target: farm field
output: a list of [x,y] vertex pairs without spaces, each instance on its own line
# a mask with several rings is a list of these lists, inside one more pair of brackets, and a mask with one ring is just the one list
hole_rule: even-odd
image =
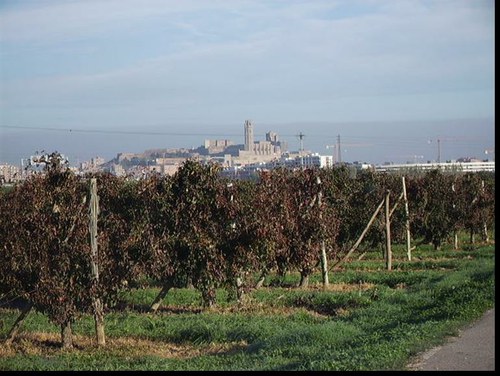
[[[53,324],[43,315],[33,311],[28,315],[12,345],[0,347],[0,370],[264,370],[268,371],[291,370],[350,370],[404,370],[414,355],[443,342],[447,336],[455,335],[457,330],[478,318],[495,303],[495,248],[494,244],[471,245],[462,241],[462,249],[456,250],[449,244],[438,250],[422,244],[412,251],[412,261],[407,260],[405,247],[398,245],[393,246],[393,268],[388,272],[381,250],[366,249],[357,251],[337,270],[329,271],[329,286],[323,287],[320,272],[312,273],[307,287],[299,287],[300,273],[288,273],[283,281],[271,274],[260,289],[249,290],[239,302],[222,289],[217,289],[216,304],[208,308],[203,306],[200,291],[188,288],[175,288],[170,290],[156,314],[147,311],[161,288],[154,283],[146,281],[121,293],[117,304],[105,310],[106,346],[97,347],[93,317],[84,315],[73,324],[74,344],[73,349],[61,349],[60,327]],[[20,302],[1,300],[0,305],[0,337],[5,338],[19,314]]]

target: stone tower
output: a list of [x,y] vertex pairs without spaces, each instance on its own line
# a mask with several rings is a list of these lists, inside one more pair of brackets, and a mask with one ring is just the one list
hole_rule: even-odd
[[246,120],[244,126],[245,137],[245,141],[244,150],[246,151],[250,151],[253,149],[254,139],[253,129],[253,125],[251,120]]

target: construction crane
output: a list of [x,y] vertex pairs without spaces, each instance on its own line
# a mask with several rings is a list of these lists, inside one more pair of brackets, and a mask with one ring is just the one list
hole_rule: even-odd
[[437,163],[440,163],[441,161],[441,142],[446,141],[457,141],[457,139],[449,138],[443,138],[441,137],[434,140],[432,139],[428,140],[428,142],[429,144],[435,141],[437,144],[437,149],[438,147],[437,153],[438,151],[437,158]]
[[[336,163],[341,163],[342,161],[341,154],[341,150],[340,135],[338,135],[337,138],[337,143],[333,145],[326,145],[326,149],[333,148],[333,162]],[[367,143],[345,143],[345,142],[341,144],[344,147],[364,147],[371,146],[371,144]],[[345,148],[344,151],[348,151]]]
[[440,163],[441,159],[441,143],[442,139],[440,138],[439,138],[435,140],[428,140],[428,142],[429,144],[435,141],[437,142],[438,151],[437,158],[437,163]]
[[300,143],[300,147],[299,151],[302,152],[304,151],[303,144],[303,139],[305,136],[306,135],[301,132],[298,132],[300,133],[296,136],[299,138]]
[[438,147],[437,154],[437,163],[441,163],[441,144],[443,141],[450,142],[470,142],[470,140],[465,138],[446,138],[440,137],[436,139],[432,139],[428,140],[428,144],[435,142],[437,143],[437,149]]

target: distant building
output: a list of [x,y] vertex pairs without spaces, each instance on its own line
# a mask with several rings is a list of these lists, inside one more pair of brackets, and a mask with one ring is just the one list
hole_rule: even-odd
[[254,142],[253,125],[251,120],[246,120],[244,124],[244,150],[247,151],[251,151],[253,147]]
[[222,175],[231,178],[246,179],[255,178],[260,171],[266,171],[281,167],[292,169],[321,168],[328,168],[333,167],[333,156],[323,156],[316,153],[302,154],[284,154],[279,158],[275,158],[266,162],[261,161],[244,165],[234,165],[223,168]]
[[[229,152],[230,154],[237,155],[238,148],[233,141],[225,139],[219,140],[214,140],[206,139],[203,146],[196,149],[201,155],[216,155],[220,156]],[[231,149],[233,151],[231,154]]]
[[15,182],[21,180],[21,171],[19,167],[13,165],[7,164],[0,164],[0,184],[4,184],[6,183],[10,184]]
[[244,144],[236,144],[232,141],[227,139],[212,140],[207,138],[203,145],[191,151],[196,152],[201,156],[206,156],[221,163],[225,166],[240,165],[245,165],[255,163],[266,162],[281,157],[282,153],[287,150],[287,143],[279,140],[278,133],[270,131],[266,135],[266,140],[258,141],[254,141],[254,123],[250,120],[245,120],[244,125]]
[[240,149],[237,157],[232,160],[234,165],[246,165],[256,163],[261,163],[268,162],[281,157],[286,148],[286,143],[279,142],[278,134],[274,132],[267,132],[265,141],[254,141],[253,124],[250,120],[246,120],[244,124],[245,143],[243,149]]
[[277,143],[279,140],[278,134],[275,132],[274,132],[271,131],[266,133],[266,141],[268,141],[272,143]]
[[119,164],[112,164],[109,169],[109,171],[113,174],[117,176],[125,176],[126,174],[124,167],[123,167]]
[[85,172],[95,172],[100,171],[104,168],[101,167],[105,164],[106,161],[101,157],[94,157],[96,158],[92,158],[88,161],[82,162],[79,167],[80,171]]
[[495,162],[492,161],[457,162],[433,163],[418,163],[396,164],[387,164],[375,166],[375,172],[390,172],[413,171],[424,171],[436,169],[453,172],[473,172],[486,171],[495,172]]
[[269,131],[271,132],[266,133],[266,141],[270,142],[273,146],[278,147],[281,152],[284,153],[288,151],[288,143],[283,141],[280,141],[279,138],[278,134],[275,132]]
[[333,156],[326,155],[320,155],[317,153],[313,153],[315,154],[310,154],[305,156],[295,157],[295,164],[300,163],[299,167],[312,168],[316,167],[321,168],[328,168],[333,166]]
[[181,165],[185,162],[186,158],[157,158],[156,161],[157,172],[167,175],[171,175],[175,174]]
[[173,165],[165,165],[161,166],[161,168],[160,172],[166,175],[172,176],[177,172],[180,167],[180,165],[179,164],[175,164]]

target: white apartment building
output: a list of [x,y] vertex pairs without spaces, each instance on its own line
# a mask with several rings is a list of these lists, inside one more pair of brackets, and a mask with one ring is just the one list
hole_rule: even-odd
[[405,170],[427,170],[440,169],[444,171],[471,172],[487,171],[494,172],[495,170],[495,161],[474,161],[472,162],[461,162],[429,163],[400,164],[379,165],[375,166],[375,171],[378,172],[404,171]]

